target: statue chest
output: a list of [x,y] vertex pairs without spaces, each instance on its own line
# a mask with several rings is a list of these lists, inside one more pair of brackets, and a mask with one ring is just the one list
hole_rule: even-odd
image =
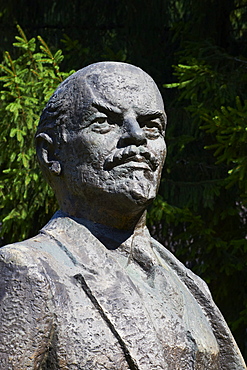
[[131,263],[126,265],[122,255],[104,260],[104,264],[97,269],[90,267],[79,267],[77,271],[65,270],[60,283],[65,298],[62,304],[57,305],[55,319],[56,334],[55,355],[58,369],[105,369],[176,370],[188,370],[219,369],[218,354],[218,346],[208,321],[195,299],[172,271],[160,266],[156,266],[147,274],[139,267]]

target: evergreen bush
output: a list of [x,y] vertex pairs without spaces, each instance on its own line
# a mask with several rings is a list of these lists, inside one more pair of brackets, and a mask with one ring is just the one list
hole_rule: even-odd
[[52,191],[43,179],[36,158],[33,140],[40,114],[46,103],[58,84],[73,72],[65,73],[60,71],[59,66],[63,58],[62,51],[58,50],[53,54],[45,42],[40,36],[28,40],[20,26],[17,26],[19,34],[13,46],[19,50],[18,58],[13,60],[9,52],[5,52],[3,62],[0,66],[0,87],[1,91],[0,110],[1,123],[0,128],[1,132],[0,153],[1,178],[0,187],[2,201],[1,206],[1,230],[2,244],[24,239],[36,233],[38,229],[56,209],[56,202]]

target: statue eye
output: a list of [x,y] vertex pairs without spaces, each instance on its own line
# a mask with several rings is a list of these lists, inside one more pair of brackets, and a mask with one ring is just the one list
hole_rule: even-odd
[[95,119],[94,122],[95,123],[101,124],[108,123],[107,118],[108,117],[99,117]]
[[147,138],[153,140],[151,139],[156,139],[162,135],[162,126],[159,119],[155,119],[153,120],[149,120],[145,121],[142,123],[142,127],[145,132]]
[[108,117],[106,116],[98,116],[100,117],[96,117],[91,124],[91,126],[90,126],[92,131],[103,134],[108,132],[114,127],[109,121]]

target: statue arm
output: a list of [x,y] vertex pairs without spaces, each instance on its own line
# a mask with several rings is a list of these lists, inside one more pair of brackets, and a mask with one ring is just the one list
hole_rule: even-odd
[[49,344],[52,340],[54,334],[53,330],[52,317],[51,311],[49,305],[51,300],[49,296],[49,284],[46,277],[38,267],[36,263],[30,263],[30,256],[23,254],[17,248],[1,248],[0,253],[0,277],[1,281],[0,290],[0,369],[40,369],[45,362],[49,351]]

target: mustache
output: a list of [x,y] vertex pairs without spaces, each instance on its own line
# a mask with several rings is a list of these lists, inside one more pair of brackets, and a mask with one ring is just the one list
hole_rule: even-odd
[[119,165],[130,162],[130,161],[141,162],[147,163],[151,170],[154,171],[156,170],[159,164],[158,160],[153,153],[147,150],[144,146],[140,146],[138,147],[134,145],[130,145],[130,146],[118,149],[117,149],[105,159],[104,165],[104,169],[106,170],[110,170]]

